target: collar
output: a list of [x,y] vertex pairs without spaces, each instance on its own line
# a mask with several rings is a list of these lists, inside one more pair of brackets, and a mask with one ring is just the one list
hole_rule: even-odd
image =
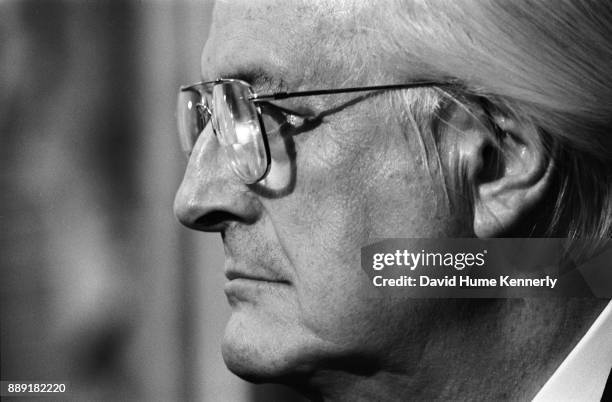
[[612,302],[611,300],[583,337],[561,364],[532,401],[538,402],[559,401],[600,401],[609,374],[612,367]]

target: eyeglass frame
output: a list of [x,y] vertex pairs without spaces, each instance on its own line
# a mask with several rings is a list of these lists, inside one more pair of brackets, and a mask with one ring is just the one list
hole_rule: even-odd
[[[246,86],[251,94],[247,100],[254,103],[257,114],[259,127],[266,154],[266,167],[265,171],[260,178],[249,184],[256,184],[265,178],[269,172],[271,164],[271,158],[265,126],[261,115],[262,113],[256,103],[261,103],[291,98],[338,94],[345,93],[380,91],[402,89],[409,89],[413,88],[451,86],[452,82],[422,80],[424,81],[413,81],[409,83],[356,87],[304,90],[306,91],[281,91],[261,94],[257,94],[253,89],[252,85],[245,81],[240,79],[224,78],[218,78],[212,81],[204,81],[179,87],[179,93],[187,91],[197,92],[202,99],[205,96],[198,87],[210,85],[216,85],[230,82],[236,82]],[[214,111],[208,106],[200,102],[195,105],[200,118],[205,122],[206,120],[201,116],[204,111],[209,115],[209,120],[213,118]],[[213,133],[218,136],[213,124]]]

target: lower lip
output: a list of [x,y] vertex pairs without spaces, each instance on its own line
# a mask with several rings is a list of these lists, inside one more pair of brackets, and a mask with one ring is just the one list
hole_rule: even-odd
[[244,278],[235,278],[225,283],[224,290],[227,295],[241,293],[246,291],[261,290],[272,287],[285,286],[288,284],[286,282],[274,281],[269,281],[256,279]]

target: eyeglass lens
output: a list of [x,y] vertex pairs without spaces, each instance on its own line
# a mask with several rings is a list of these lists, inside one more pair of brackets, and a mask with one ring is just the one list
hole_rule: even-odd
[[[252,93],[250,87],[240,82],[227,81],[214,84],[209,105],[212,112],[212,120],[213,128],[235,174],[246,183],[255,183],[265,175],[269,165],[269,157],[264,137],[262,133],[257,108],[248,98]],[[179,96],[178,117],[179,133],[183,149],[190,152],[206,123],[199,115],[207,113],[197,111],[197,103],[203,101],[199,94],[192,91],[182,91]]]
[[267,153],[256,107],[249,99],[251,92],[250,88],[243,84],[235,82],[225,82],[213,86],[212,104],[214,112],[213,125],[218,135],[220,143],[225,150],[234,171],[241,179],[248,183],[253,183],[262,178],[268,167]]
[[198,106],[202,100],[200,93],[194,90],[183,90],[179,92],[177,104],[177,121],[180,144],[183,151],[188,155],[190,154],[200,133],[204,128],[206,122],[203,121],[203,116],[198,111]]

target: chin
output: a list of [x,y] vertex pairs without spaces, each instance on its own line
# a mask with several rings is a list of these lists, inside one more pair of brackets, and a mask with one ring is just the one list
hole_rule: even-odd
[[317,346],[316,341],[297,325],[281,320],[276,321],[270,316],[264,317],[248,314],[243,311],[233,312],[226,327],[222,347],[222,355],[228,369],[240,377],[248,381],[257,383],[266,382],[284,382],[283,379],[293,382],[299,377],[308,376],[316,365],[317,357],[323,355],[322,348]]

